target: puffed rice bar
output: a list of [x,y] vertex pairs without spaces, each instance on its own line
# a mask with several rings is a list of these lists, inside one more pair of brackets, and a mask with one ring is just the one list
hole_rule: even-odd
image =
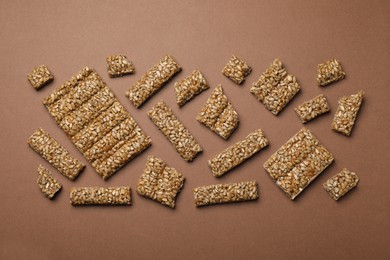
[[345,75],[346,75],[342,68],[340,63],[338,60],[334,59],[330,60],[318,65],[317,70],[317,81],[319,86],[326,86],[334,82],[344,79]]
[[132,62],[124,55],[110,55],[106,58],[107,64],[107,68],[108,74],[111,78],[116,77],[120,77],[129,74],[134,73],[135,69],[135,68]]
[[252,71],[251,67],[247,65],[247,63],[240,58],[234,55],[233,55],[229,61],[224,68],[222,72],[225,76],[229,78],[237,84],[240,84],[244,82],[246,76],[248,76],[251,72]]
[[181,81],[175,83],[176,101],[178,105],[180,107],[185,105],[186,103],[205,90],[207,90],[209,87],[206,80],[202,74],[199,70],[194,70],[191,75],[190,75]]
[[329,179],[323,184],[324,188],[333,199],[337,201],[338,200],[345,195],[352,189],[357,186],[358,182],[359,182],[359,178],[356,173],[352,172],[345,168],[343,170],[334,176]]
[[131,189],[127,185],[122,187],[111,187],[107,188],[99,187],[75,187],[71,188],[70,195],[70,203],[75,206],[80,205],[131,205]]
[[325,96],[321,94],[310,100],[303,103],[295,108],[295,111],[302,123],[306,123],[319,116],[325,113],[330,111],[330,106]]
[[37,183],[39,187],[42,192],[47,198],[52,199],[57,192],[62,188],[62,186],[52,175],[48,169],[41,165],[40,164],[37,170],[38,172],[38,176]]
[[54,80],[54,78],[50,71],[49,70],[45,65],[41,65],[35,68],[34,68],[30,74],[27,74],[27,78],[32,86],[37,90],[41,89],[40,88]]

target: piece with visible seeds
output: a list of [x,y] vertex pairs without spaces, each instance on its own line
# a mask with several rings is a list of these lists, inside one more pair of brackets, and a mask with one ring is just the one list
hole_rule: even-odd
[[75,158],[63,147],[54,139],[46,132],[41,128],[40,128],[35,131],[33,135],[29,138],[28,143],[32,149],[42,156],[45,159],[63,175],[73,181],[85,167],[85,165]]
[[223,92],[221,84],[219,84],[214,90],[211,94],[206,103],[202,108],[200,112],[196,117],[197,121],[198,121],[206,126],[223,138],[228,139],[237,127],[239,123],[239,119],[238,114],[229,101],[227,97]]
[[317,81],[319,86],[326,86],[334,82],[344,79],[346,74],[343,70],[339,61],[335,59],[331,60],[329,60],[323,63],[318,65],[317,70]]
[[203,91],[209,88],[209,87],[206,80],[202,74],[199,70],[194,70],[191,75],[190,75],[181,81],[175,83],[176,101],[179,107],[186,105],[185,104]]
[[135,69],[133,63],[124,55],[111,55],[106,58],[107,64],[107,69],[108,73],[111,78],[116,77],[120,77],[129,74],[134,73]]
[[159,101],[148,113],[148,115],[151,120],[167,138],[175,148],[181,157],[187,161],[192,161],[202,150],[200,144],[196,141],[194,137],[189,131],[182,123],[173,113],[172,109],[166,105],[163,101]]
[[333,199],[337,201],[338,200],[345,195],[352,189],[357,186],[358,182],[359,182],[359,178],[356,173],[352,172],[345,168],[342,171],[337,174],[326,181],[323,185],[324,188]]
[[54,78],[50,71],[49,70],[45,65],[41,65],[35,68],[34,68],[30,74],[27,74],[27,77],[30,83],[34,89],[39,90],[40,88],[54,80]]
[[310,100],[303,103],[295,108],[295,111],[298,116],[302,122],[302,123],[306,123],[318,116],[330,111],[330,106],[325,96],[321,94]]
[[338,102],[338,107],[331,125],[333,130],[347,136],[350,136],[358,113],[360,109],[363,100],[364,92],[360,91],[357,93],[349,96],[345,96],[341,98]]
[[299,131],[269,158],[264,164],[264,168],[273,180],[285,193],[292,201],[323,171],[333,162],[334,158],[333,156],[308,129],[303,128]]
[[244,82],[246,76],[248,76],[251,72],[252,71],[251,67],[247,65],[247,63],[240,58],[234,55],[233,55],[229,61],[224,68],[222,72],[225,76],[229,78],[237,84],[240,84]]
[[219,177],[236,167],[268,145],[268,139],[264,135],[260,128],[247,136],[244,140],[240,141],[233,145],[229,147],[208,161],[208,164],[211,169],[214,176]]
[[75,206],[82,205],[131,205],[131,191],[130,187],[126,186],[119,187],[111,187],[107,188],[99,187],[75,187],[71,188],[70,195],[70,203]]
[[258,199],[259,197],[258,185],[256,181],[248,181],[246,182],[233,183],[225,184],[221,184],[206,186],[198,187],[193,190],[194,194],[194,199],[196,207],[209,205],[216,204],[254,200]]
[[37,183],[39,187],[42,192],[47,198],[52,199],[57,192],[62,188],[62,186],[52,175],[48,169],[41,165],[40,164],[37,170],[38,172],[39,177],[38,175]]
[[162,87],[163,87],[165,83],[181,70],[181,68],[171,56],[167,55],[157,64],[153,66],[150,70],[146,72],[138,82],[132,86],[130,88],[126,93],[126,95],[132,104],[137,108],[138,108],[143,104]]
[[169,166],[162,160],[153,156],[149,156],[143,173],[137,185],[137,193],[142,196],[149,198],[158,202],[171,208],[175,208],[175,201],[178,194],[181,190],[184,184],[185,179],[183,175],[175,169]]

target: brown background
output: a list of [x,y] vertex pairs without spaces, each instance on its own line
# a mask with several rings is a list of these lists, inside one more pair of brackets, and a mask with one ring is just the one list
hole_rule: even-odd
[[[280,259],[284,258],[301,259],[388,259],[390,252],[388,244],[390,238],[389,153],[389,71],[390,64],[389,1],[327,1],[320,1],[97,1],[4,1],[0,2],[1,140],[0,154],[1,165],[0,259],[33,258],[37,259],[104,258],[229,259]],[[54,122],[40,101],[87,64],[95,68],[125,107],[152,138],[153,145],[107,181],[103,181]],[[332,111],[306,125],[335,156],[335,162],[292,203],[273,182],[262,167],[264,161],[302,127],[292,108],[323,92],[331,103]],[[226,142],[194,119],[211,92],[211,88],[180,109],[175,104],[173,83],[187,76],[196,67],[203,72],[212,88],[220,83],[240,115],[240,127]],[[137,195],[134,190],[149,154],[159,156],[185,175],[186,183],[177,201],[177,207],[174,211]],[[276,57],[280,57],[289,72],[297,76],[303,91],[276,118],[250,94],[249,87]],[[165,100],[204,148],[204,152],[192,163],[186,163],[146,116],[146,112],[160,100]],[[88,166],[74,183],[66,179],[27,146],[26,140],[38,127],[42,127]],[[171,54],[183,68],[182,72],[139,110],[135,109],[124,96],[125,91],[148,69],[166,54]],[[270,146],[236,169],[220,179],[215,179],[207,165],[207,159],[241,139],[256,128],[262,128],[270,141]],[[255,202],[195,208],[191,189],[197,186],[254,179],[259,182],[261,198]],[[94,186],[131,185],[134,205],[128,207],[73,207],[69,205],[69,189],[73,186]],[[355,93],[361,89],[365,91],[365,100],[351,138],[330,131],[330,125],[339,97]],[[344,167],[357,172],[361,179],[358,188],[339,202],[333,201],[322,188],[323,182]],[[334,57],[340,59],[348,77],[344,80],[325,88],[318,87],[315,80],[317,63]],[[48,167],[63,185],[63,189],[53,202],[44,198],[36,184],[36,167],[41,163]],[[135,64],[137,74],[121,78],[109,79],[106,70],[105,56],[113,53],[125,53]],[[238,86],[221,74],[221,70],[233,53],[242,57],[254,69],[242,86]],[[26,75],[33,67],[43,63],[51,69],[55,77],[54,82],[37,92],[27,82]]]

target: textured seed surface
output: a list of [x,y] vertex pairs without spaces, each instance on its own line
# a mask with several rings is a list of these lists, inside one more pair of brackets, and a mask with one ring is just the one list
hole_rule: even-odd
[[268,145],[268,139],[264,135],[260,128],[247,136],[244,140],[240,141],[233,145],[229,147],[213,158],[208,161],[209,166],[211,169],[214,176],[219,177],[231,170],[242,163],[249,158]]
[[73,205],[131,205],[131,191],[130,187],[126,186],[122,186],[120,187],[111,187],[107,188],[99,187],[75,187],[71,188],[70,195],[70,203]]
[[204,91],[208,89],[209,87],[206,80],[202,74],[199,70],[194,70],[191,75],[190,75],[181,81],[175,83],[174,88],[175,86],[176,100],[176,101],[179,107],[183,106],[197,95]]
[[246,76],[248,76],[251,72],[252,71],[251,67],[247,65],[247,63],[240,58],[234,55],[233,55],[224,68],[222,72],[225,76],[229,78],[237,84],[240,84],[244,82]]
[[343,70],[339,61],[335,59],[333,59],[318,65],[317,70],[317,81],[319,86],[325,86],[338,81],[344,79],[346,74]]
[[199,187],[194,189],[194,200],[196,206],[204,206],[214,204],[245,201],[254,200],[258,199],[259,196],[258,185],[256,181],[249,181],[247,182],[232,183],[226,184],[221,184],[206,186]]
[[129,74],[134,73],[135,69],[135,68],[132,62],[124,55],[111,55],[106,58],[107,64],[107,71],[110,77],[120,77]]
[[305,128],[303,128],[269,158],[264,164],[265,169],[274,181],[285,193],[291,200],[295,199],[315,178],[333,162],[334,158],[332,154],[328,151],[310,131]]
[[171,56],[167,55],[160,62],[153,66],[150,70],[146,72],[138,82],[130,87],[130,89],[126,93],[126,95],[130,101],[134,106],[138,108],[144,103],[162,87],[172,76],[181,71],[181,68]]
[[34,88],[37,90],[44,86],[45,85],[51,82],[54,78],[50,71],[49,70],[45,65],[41,65],[33,69],[31,73],[27,74],[27,78],[32,86]]
[[146,163],[144,171],[139,180],[137,187],[137,193],[142,196],[149,198],[169,207],[174,208],[175,206],[175,201],[178,194],[181,190],[184,184],[184,176],[174,168],[170,167],[162,160],[153,156],[149,156]]
[[62,188],[62,186],[52,175],[48,169],[41,165],[40,164],[37,170],[38,172],[38,176],[37,183],[42,192],[47,198],[52,199],[57,192]]
[[358,182],[359,182],[359,178],[356,173],[352,172],[345,168],[343,170],[334,176],[329,179],[323,184],[324,188],[333,199],[337,201],[338,200],[345,195],[352,189],[357,186]]
[[288,104],[299,91],[300,87],[296,80],[295,76],[288,74],[279,59],[275,59],[266,71],[261,75],[257,81],[252,84],[250,91],[259,101],[263,103],[266,108],[276,115]]
[[295,108],[295,111],[302,123],[306,123],[315,118],[318,116],[330,111],[330,106],[325,96],[321,94],[314,98],[308,101],[307,101],[300,105]]

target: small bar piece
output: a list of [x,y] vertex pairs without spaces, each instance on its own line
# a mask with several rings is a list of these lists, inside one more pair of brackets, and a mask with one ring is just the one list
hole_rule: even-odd
[[314,98],[308,101],[307,101],[300,105],[295,108],[295,111],[302,123],[306,123],[310,121],[318,116],[330,111],[330,106],[325,96],[321,94]]
[[57,192],[62,188],[62,186],[52,175],[48,169],[41,165],[40,164],[37,170],[38,172],[39,177],[38,175],[37,183],[42,192],[47,198],[52,199]]
[[75,187],[71,188],[70,195],[70,201],[71,205],[75,206],[82,205],[131,205],[131,189],[127,185],[122,187],[111,187],[107,188],[99,187]]
[[178,194],[181,190],[184,184],[185,179],[183,175],[175,169],[170,167],[162,160],[158,158],[153,156],[149,156],[143,173],[141,176],[137,186],[137,193],[142,196],[153,200],[158,202],[171,208],[175,208],[175,201]]
[[345,96],[340,99],[338,103],[338,108],[335,114],[334,118],[332,122],[332,130],[340,133],[346,136],[350,136],[355,122],[356,118],[361,106],[363,100],[364,92],[362,91],[357,92],[359,93],[348,96]]
[[137,108],[139,108],[143,104],[162,87],[172,77],[177,73],[181,71],[181,68],[176,62],[173,58],[167,55],[157,64],[153,66],[150,70],[146,72],[138,82],[132,86],[130,88],[126,93],[126,95],[132,104]]
[[236,167],[268,145],[268,139],[264,135],[260,128],[247,136],[244,140],[240,141],[233,145],[229,147],[213,158],[208,161],[208,164],[211,169],[214,176],[219,177]]
[[340,63],[338,60],[334,59],[333,60],[329,60],[323,63],[318,65],[317,70],[317,81],[319,86],[326,86],[334,82],[344,79],[345,75],[346,75],[342,68]]
[[200,144],[196,141],[194,137],[189,131],[182,123],[173,113],[172,109],[166,105],[163,101],[159,101],[148,113],[148,115],[151,120],[167,138],[175,148],[181,157],[187,161],[192,161],[202,150]]
[[342,171],[337,174],[326,181],[323,185],[324,188],[333,199],[337,201],[355,187],[356,187],[359,181],[359,178],[356,173],[352,172],[345,168]]
[[30,83],[33,87],[34,89],[39,90],[40,88],[54,80],[54,78],[50,71],[49,70],[44,64],[33,69],[31,73],[26,75]]
[[264,167],[277,186],[279,186],[292,201],[314,180],[314,179],[332,163],[334,159],[333,155],[330,153],[308,129],[303,128],[294,135],[291,139],[278,150],[264,163]]
[[202,206],[234,202],[240,202],[244,201],[255,200],[259,198],[259,194],[258,185],[256,181],[248,181],[244,182],[225,184],[221,184],[206,186],[198,187],[193,190],[194,194],[194,199],[196,207]]
[[204,91],[208,89],[209,87],[206,80],[202,74],[199,70],[194,70],[191,75],[190,75],[181,81],[175,83],[176,101],[179,107],[183,106],[197,95]]
[[223,92],[221,84],[219,84],[211,94],[206,103],[202,108],[196,119],[210,129],[226,140],[230,137],[230,136],[238,126],[239,122],[238,114],[229,101],[227,97]]
[[107,70],[110,78],[117,77],[121,77],[128,74],[134,73],[135,69],[134,65],[133,65],[132,61],[128,60],[126,56],[124,55],[111,55],[106,58],[107,62]]
[[288,74],[279,59],[275,59],[269,67],[260,77],[257,82],[253,83],[250,91],[259,101],[263,103],[266,108],[271,111],[274,115],[278,115],[282,110],[293,98],[300,90],[300,87],[296,80],[295,76]]
[[85,167],[85,165],[75,158],[63,147],[54,139],[46,132],[41,128],[40,128],[35,131],[33,135],[29,138],[28,143],[32,149],[42,156],[45,159],[63,175],[73,181]]
[[225,76],[229,78],[237,84],[239,84],[239,85],[244,82],[246,76],[248,76],[251,72],[252,71],[251,67],[247,65],[247,63],[238,57],[234,55],[233,55],[229,61],[224,68],[222,72]]

